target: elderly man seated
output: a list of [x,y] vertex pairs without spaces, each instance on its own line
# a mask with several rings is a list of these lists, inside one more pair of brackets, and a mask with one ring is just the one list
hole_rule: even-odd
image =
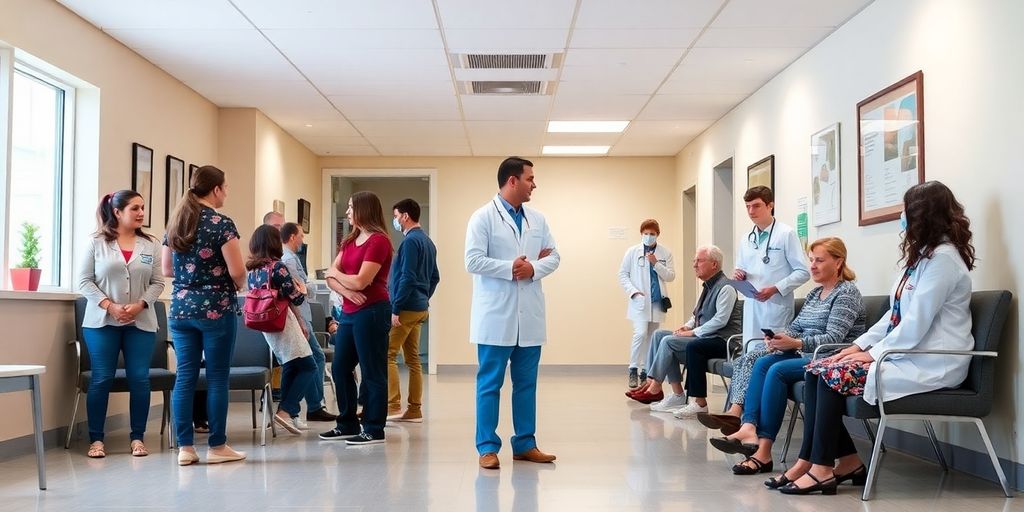
[[[717,342],[724,346],[727,338],[741,331],[741,311],[737,306],[737,293],[727,282],[727,278],[721,270],[723,255],[719,248],[714,245],[699,247],[693,261],[693,268],[697,277],[703,282],[703,288],[690,320],[674,332],[658,331],[652,337],[653,356],[646,384],[635,391],[627,394],[630,398],[645,403],[651,403],[652,412],[675,412],[686,407],[686,397],[683,389],[680,366],[686,362],[686,345],[694,341]],[[670,383],[673,393],[666,397],[662,389],[663,381]],[[700,377],[705,378],[702,370]]]

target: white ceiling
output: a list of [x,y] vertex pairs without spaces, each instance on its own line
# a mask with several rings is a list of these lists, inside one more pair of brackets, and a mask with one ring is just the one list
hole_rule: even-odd
[[[611,145],[611,156],[674,155],[692,139],[872,1],[866,0],[520,0],[514,2],[486,0],[59,0],[64,5],[221,107],[257,107],[317,155],[427,155],[470,156],[539,155],[543,145]],[[452,67],[448,54],[467,53],[562,53],[563,68],[551,70],[471,70]],[[555,82],[552,95],[502,97],[461,94],[456,80],[539,80]],[[631,120],[623,134],[547,134],[548,120]]]

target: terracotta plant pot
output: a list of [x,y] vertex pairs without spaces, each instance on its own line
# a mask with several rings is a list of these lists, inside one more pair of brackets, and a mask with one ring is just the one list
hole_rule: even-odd
[[20,291],[37,291],[39,285],[41,274],[41,269],[27,268],[13,268],[9,270],[13,290]]

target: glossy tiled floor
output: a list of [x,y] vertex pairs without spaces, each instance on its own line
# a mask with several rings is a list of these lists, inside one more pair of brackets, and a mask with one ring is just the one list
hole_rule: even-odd
[[[586,511],[792,510],[995,511],[1024,509],[1024,498],[1005,499],[996,485],[956,472],[944,476],[936,465],[891,452],[886,456],[875,500],[860,502],[860,489],[843,485],[838,496],[787,497],[762,487],[762,477],[734,477],[728,468],[739,459],[721,454],[707,444],[708,432],[695,422],[677,420],[668,415],[652,413],[622,396],[624,377],[619,371],[585,369],[581,370],[543,370],[540,383],[539,418],[539,447],[560,457],[555,464],[513,463],[507,445],[500,454],[503,468],[498,471],[479,470],[473,442],[474,377],[459,371],[428,380],[427,422],[388,428],[386,445],[350,448],[341,443],[320,442],[313,434],[302,438],[281,436],[261,448],[249,427],[248,404],[231,404],[229,443],[249,453],[249,461],[226,465],[177,467],[175,452],[158,449],[158,435],[149,435],[152,456],[134,459],[127,454],[127,431],[119,430],[107,435],[108,457],[102,460],[87,459],[81,438],[69,451],[54,448],[47,453],[48,491],[37,491],[33,456],[20,457],[0,463],[0,511],[160,510],[167,509],[223,512],[261,510],[529,511],[533,510]],[[511,422],[506,414],[502,419],[501,434],[507,439]],[[712,405],[721,405],[722,394],[712,398]],[[158,432],[155,419],[150,430]]]

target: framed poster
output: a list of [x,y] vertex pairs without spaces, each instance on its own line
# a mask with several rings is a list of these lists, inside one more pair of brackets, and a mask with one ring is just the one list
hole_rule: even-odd
[[145,203],[144,227],[151,227],[153,164],[153,150],[150,148],[138,143],[133,143],[132,148],[132,189],[142,195]]
[[840,138],[840,123],[835,123],[811,136],[811,182],[812,200],[811,215],[814,226],[820,226],[841,221],[841,181],[839,144]]
[[310,217],[311,203],[308,201],[300,198],[298,201],[298,218],[297,222],[302,228],[304,233],[306,234],[310,233]]
[[774,155],[770,155],[748,166],[748,180],[747,189],[751,188],[755,186],[765,186],[771,189],[775,193],[774,180]]
[[194,164],[189,164],[188,173],[186,180],[184,189],[187,190],[192,187],[192,182],[194,174],[198,169],[200,167]]
[[184,161],[167,154],[166,159],[166,176],[165,199],[165,227],[171,215],[181,200],[185,190],[185,165]]
[[912,186],[924,182],[924,136],[923,73],[918,71],[857,104],[859,158],[858,163],[859,203],[859,225],[864,226],[898,219],[903,209],[902,199],[904,192]]

